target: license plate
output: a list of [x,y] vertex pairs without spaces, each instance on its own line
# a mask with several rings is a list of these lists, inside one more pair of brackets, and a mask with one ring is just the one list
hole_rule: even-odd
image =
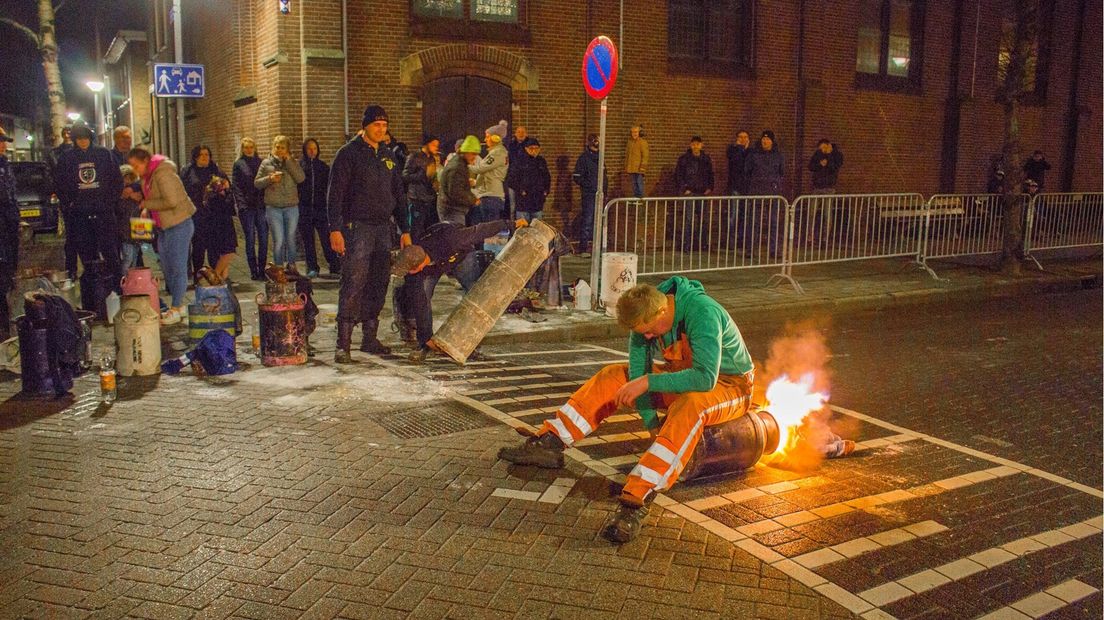
[[24,218],[38,217],[42,214],[40,209],[20,209],[20,216]]

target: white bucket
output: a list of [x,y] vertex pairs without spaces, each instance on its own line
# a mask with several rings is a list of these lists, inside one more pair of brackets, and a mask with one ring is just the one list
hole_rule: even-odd
[[624,253],[614,252],[604,254],[603,257],[600,299],[609,316],[616,317],[616,306],[619,296],[637,284],[638,256],[634,253]]

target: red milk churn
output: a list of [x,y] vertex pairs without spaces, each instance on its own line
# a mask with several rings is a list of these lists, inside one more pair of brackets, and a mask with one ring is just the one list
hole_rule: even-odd
[[159,285],[150,268],[142,267],[130,268],[121,281],[123,295],[149,295],[151,308],[160,315]]
[[306,364],[308,356],[308,342],[304,312],[305,304],[305,297],[286,298],[267,300],[262,294],[258,294],[257,299],[260,326],[261,356],[262,364],[266,366],[281,366]]

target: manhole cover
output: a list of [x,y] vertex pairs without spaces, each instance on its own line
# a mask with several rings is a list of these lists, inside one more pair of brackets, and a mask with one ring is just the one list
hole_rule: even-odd
[[387,413],[374,420],[394,436],[403,439],[412,439],[433,437],[493,426],[495,422],[475,409],[454,401],[446,401]]

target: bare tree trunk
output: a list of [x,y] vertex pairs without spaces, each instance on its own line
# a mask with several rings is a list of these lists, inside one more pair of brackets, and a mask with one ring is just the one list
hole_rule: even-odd
[[59,144],[62,140],[62,130],[66,123],[65,99],[62,81],[58,63],[58,48],[55,27],[55,13],[51,0],[39,0],[39,42],[47,88],[50,111],[50,121],[53,145]]
[[1039,8],[1039,0],[1015,0],[1015,29],[1005,81],[1000,86],[1000,94],[1004,104],[1004,140],[1001,153],[1005,172],[1003,206],[1004,240],[1001,263],[1004,270],[1014,275],[1019,273],[1024,241],[1024,222],[1026,202],[1022,190],[1024,175],[1022,168],[1022,149],[1020,144],[1019,119],[1020,101],[1025,93],[1024,84],[1027,66],[1036,36],[1037,15]]

